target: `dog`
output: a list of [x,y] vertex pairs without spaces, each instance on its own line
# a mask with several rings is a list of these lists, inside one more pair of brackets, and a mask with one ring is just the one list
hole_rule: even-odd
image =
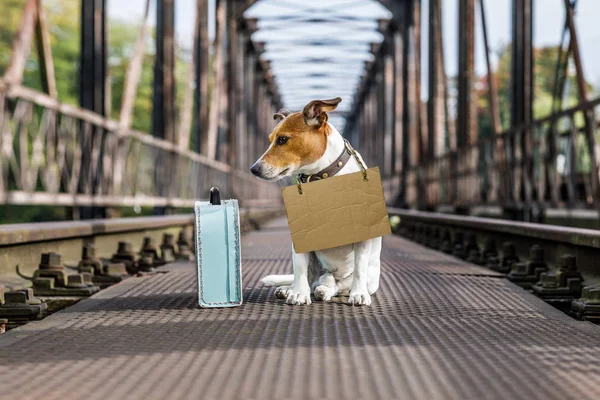
[[[336,109],[342,98],[337,97],[329,100],[314,100],[307,104],[302,112],[293,113],[285,109],[280,109],[273,117],[278,122],[269,137],[269,147],[250,169],[253,175],[263,180],[274,182],[293,175],[302,182],[361,171],[359,163],[351,154],[349,145],[338,131],[328,121],[327,113]],[[278,286],[275,293],[278,298],[285,299],[288,304],[298,305],[311,304],[311,292],[317,301],[329,301],[335,296],[349,296],[348,304],[359,306],[371,304],[371,295],[375,293],[379,286],[380,268],[380,257],[382,237],[329,249],[299,254],[292,249],[294,275],[272,275],[264,277],[260,282],[269,286]],[[356,156],[364,163],[361,156],[356,152]]]

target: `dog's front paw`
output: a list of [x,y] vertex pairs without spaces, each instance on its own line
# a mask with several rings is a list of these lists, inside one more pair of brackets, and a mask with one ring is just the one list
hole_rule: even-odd
[[302,304],[311,305],[310,290],[302,290],[298,290],[290,289],[288,292],[286,303],[293,305],[304,305]]
[[280,286],[276,288],[275,292],[275,296],[279,299],[287,299],[288,295],[291,290],[291,286]]
[[351,291],[348,301],[349,306],[350,305],[359,306],[364,305],[368,306],[371,305],[371,297],[367,291],[361,292],[363,291]]
[[334,294],[334,289],[331,288],[325,285],[319,285],[319,286],[315,288],[314,293],[315,299],[319,301],[330,301],[332,298]]

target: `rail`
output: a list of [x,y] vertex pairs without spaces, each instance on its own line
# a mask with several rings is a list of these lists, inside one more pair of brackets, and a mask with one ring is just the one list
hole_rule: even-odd
[[[39,267],[41,254],[51,252],[60,254],[64,263],[76,266],[81,259],[83,245],[94,245],[96,257],[109,259],[117,252],[119,242],[128,242],[137,255],[142,248],[145,238],[150,238],[158,246],[164,239],[164,234],[170,234],[176,240],[185,238],[188,242],[192,242],[192,228],[194,221],[192,213],[179,215],[74,221],[0,225],[0,284],[12,289],[27,286],[27,282],[18,277],[17,266],[22,274],[30,275]],[[263,207],[259,208],[240,208],[240,223],[242,231],[250,231],[262,222],[274,217],[283,215],[283,209],[279,207]]]
[[451,248],[446,250],[453,252],[457,244],[466,250],[464,259],[468,254],[467,247],[475,245],[480,251],[494,242],[493,247],[500,249],[507,243],[514,249],[517,257],[522,260],[530,259],[532,246],[538,246],[543,249],[544,258],[551,271],[561,267],[562,257],[566,255],[576,256],[577,270],[582,274],[585,281],[591,284],[600,283],[600,268],[597,261],[600,256],[600,231],[594,230],[487,218],[388,208],[389,215],[401,217],[398,229],[399,233],[430,247],[442,249],[442,242],[451,241],[445,244]]

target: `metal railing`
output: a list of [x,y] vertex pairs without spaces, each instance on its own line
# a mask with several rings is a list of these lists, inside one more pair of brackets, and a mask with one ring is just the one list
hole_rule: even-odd
[[554,207],[577,208],[592,208],[596,197],[598,174],[594,153],[598,153],[597,138],[600,132],[594,114],[600,103],[600,98],[535,121],[529,126],[514,127],[499,135],[482,139],[476,144],[457,150],[410,168],[407,172],[406,199],[409,205],[435,207],[447,205],[458,206],[490,205],[509,206],[538,203]]
[[96,205],[101,206],[159,206],[182,207],[192,206],[195,200],[206,198],[210,186],[219,186],[223,197],[235,197],[248,204],[280,201],[280,194],[276,185],[261,182],[243,171],[235,171],[228,165],[179,147],[174,144],[131,129],[121,129],[119,123],[78,107],[64,104],[45,94],[20,86],[8,86],[0,82],[0,203],[19,204],[44,204],[68,206]]

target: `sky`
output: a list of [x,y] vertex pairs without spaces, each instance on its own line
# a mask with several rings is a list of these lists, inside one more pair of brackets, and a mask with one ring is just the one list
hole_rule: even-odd
[[[584,69],[588,81],[600,89],[600,0],[579,0],[576,19]],[[565,20],[563,0],[534,0],[534,43],[536,47],[558,44]],[[492,51],[496,52],[510,40],[511,0],[485,0],[489,39]],[[457,73],[457,22],[458,0],[442,0],[443,9],[444,49],[446,61],[446,72],[450,77]],[[195,0],[176,0],[176,34],[179,44],[185,47],[191,46],[193,31]],[[109,18],[117,18],[139,23],[142,15],[145,0],[108,0]],[[481,75],[485,74],[485,61],[478,12],[476,12],[476,51],[475,60],[477,73]],[[424,46],[427,42],[426,22],[428,13],[428,0],[423,0],[422,5],[423,28],[422,39]],[[422,63],[425,72],[427,65],[427,52],[424,47]],[[422,94],[426,96],[426,74],[424,73]],[[153,7],[150,14],[150,22],[154,25],[155,11]],[[214,20],[210,19],[209,24],[210,33],[214,32]],[[210,13],[214,8],[214,0],[209,0]],[[495,55],[491,61],[495,62]]]

